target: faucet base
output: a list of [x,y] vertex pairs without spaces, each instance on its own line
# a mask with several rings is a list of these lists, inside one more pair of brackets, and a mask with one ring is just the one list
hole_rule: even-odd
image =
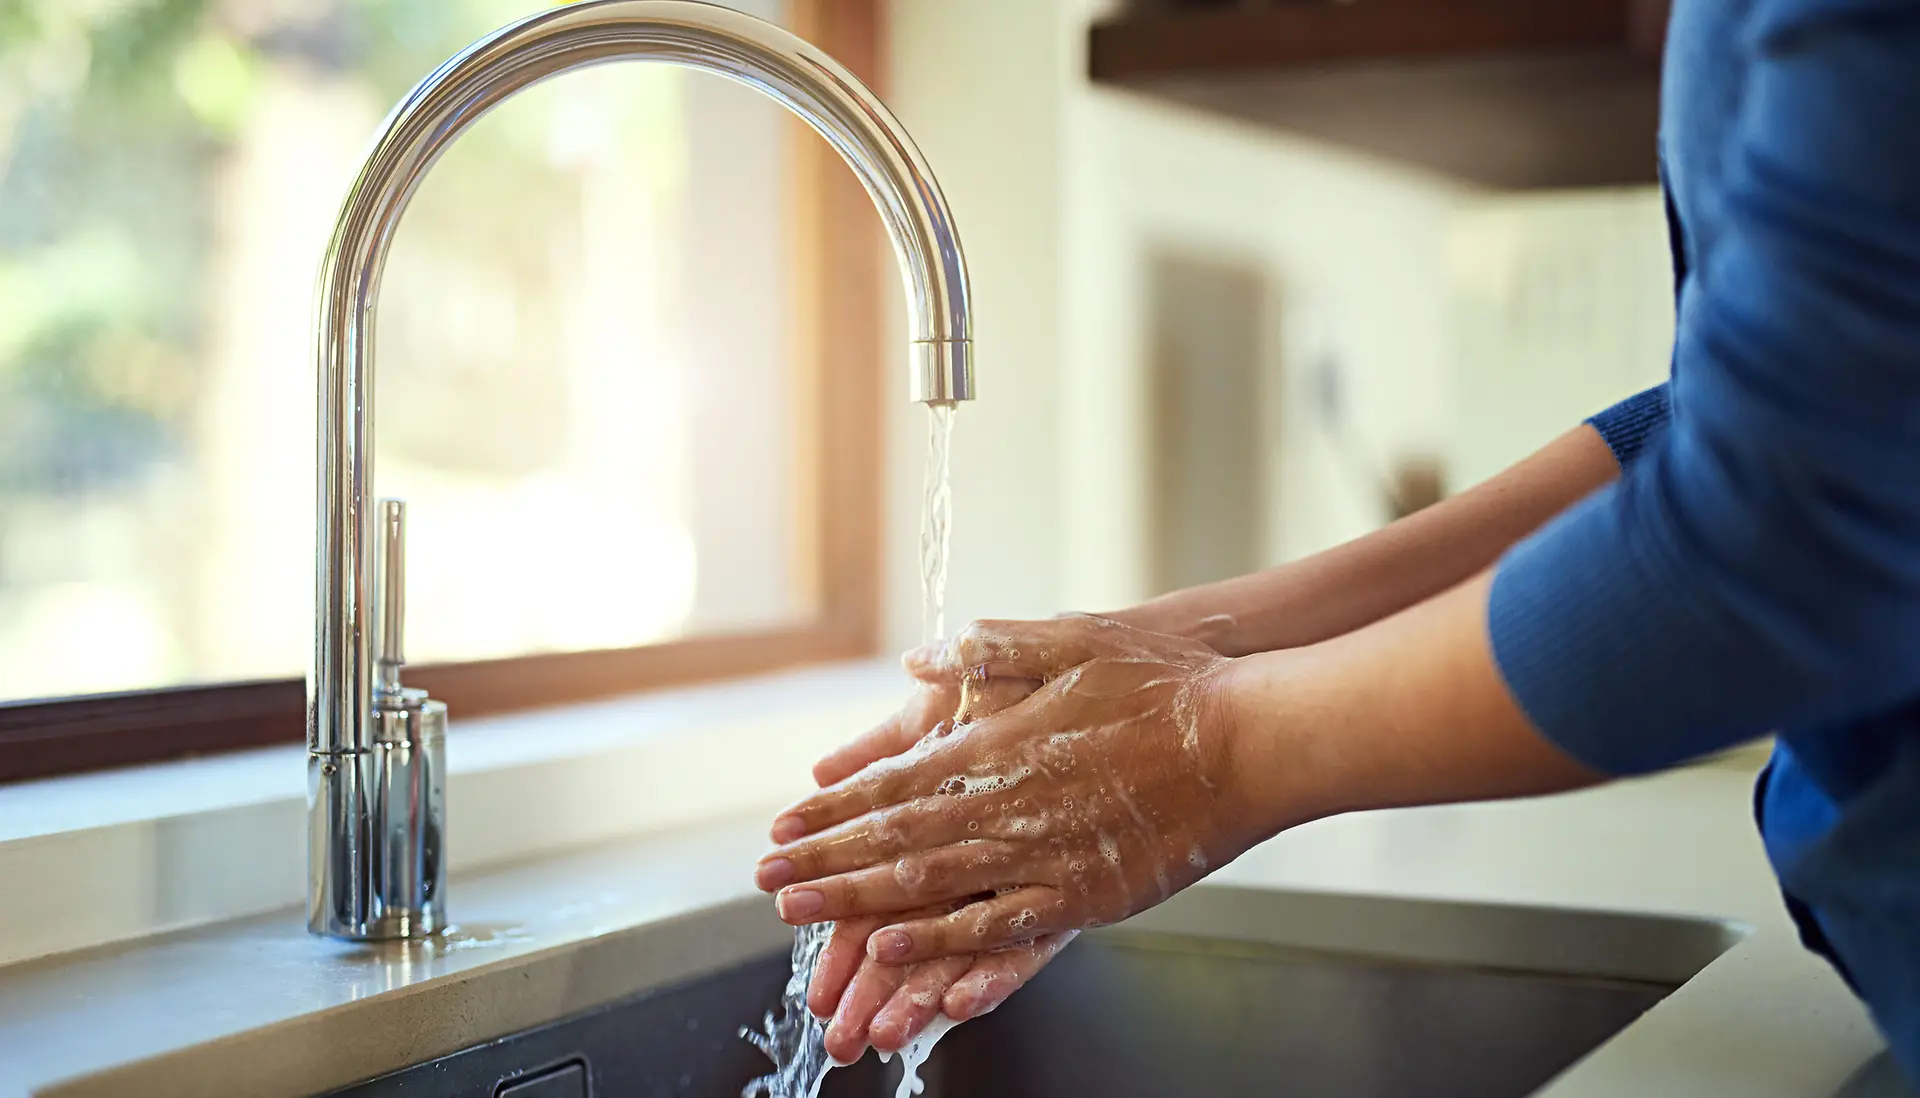
[[412,690],[382,700],[374,712],[379,739],[368,751],[309,754],[309,930],[318,935],[360,941],[424,938],[445,929],[445,705]]

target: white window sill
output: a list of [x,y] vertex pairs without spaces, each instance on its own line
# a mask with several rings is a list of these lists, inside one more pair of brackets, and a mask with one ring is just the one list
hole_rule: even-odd
[[[804,793],[811,761],[885,716],[907,689],[892,661],[863,660],[535,712],[454,722],[448,749],[451,872],[459,873],[509,860],[635,833],[671,828],[776,805]],[[305,890],[305,751],[293,746],[33,782],[0,791],[0,964],[299,905]]]

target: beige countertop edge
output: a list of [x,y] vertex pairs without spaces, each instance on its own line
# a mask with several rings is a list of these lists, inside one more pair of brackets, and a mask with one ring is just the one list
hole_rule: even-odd
[[[763,844],[761,811],[728,821],[628,839],[457,879],[454,908],[462,929],[446,946],[355,947],[311,939],[290,911],[0,969],[0,1098],[312,1094],[493,1038],[776,947],[785,936],[771,917],[709,910],[750,893],[745,874]],[[1754,932],[1673,995],[1554,1081],[1550,1098],[1669,1095],[1763,1098],[1869,1098],[1900,1093],[1865,1011],[1823,963],[1799,949],[1747,819],[1748,766],[1727,762],[1558,798],[1356,815],[1305,826],[1251,851],[1216,879],[1240,886],[1684,915],[1743,922]]]

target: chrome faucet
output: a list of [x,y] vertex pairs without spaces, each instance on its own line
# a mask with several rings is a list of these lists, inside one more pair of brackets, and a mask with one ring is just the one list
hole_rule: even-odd
[[384,500],[376,522],[373,495],[373,320],[380,281],[395,227],[418,183],[446,148],[488,110],[532,83],[591,65],[626,60],[670,62],[730,78],[763,92],[791,109],[837,148],[874,200],[894,246],[906,285],[910,327],[909,389],[912,400],[935,404],[972,399],[968,279],[949,211],[926,163],[896,119],[859,80],[823,52],[776,26],[727,8],[684,0],[593,0],[532,15],[477,42],[425,77],[389,114],[343,204],[320,274],[318,334],[319,455],[316,636],[308,699],[309,793],[309,929],[317,934],[360,940],[423,937],[445,928],[444,705],[401,685],[404,578],[404,508]]

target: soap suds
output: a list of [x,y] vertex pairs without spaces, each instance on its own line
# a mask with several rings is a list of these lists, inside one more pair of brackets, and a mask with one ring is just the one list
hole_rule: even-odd
[[[938,1014],[921,1033],[910,1040],[899,1052],[902,1065],[902,1076],[895,1092],[895,1098],[910,1098],[925,1091],[925,1084],[918,1074],[920,1068],[927,1060],[935,1044],[949,1031],[960,1023],[942,1014]],[[883,1052],[878,1054],[883,1063],[890,1062],[893,1055]]]

